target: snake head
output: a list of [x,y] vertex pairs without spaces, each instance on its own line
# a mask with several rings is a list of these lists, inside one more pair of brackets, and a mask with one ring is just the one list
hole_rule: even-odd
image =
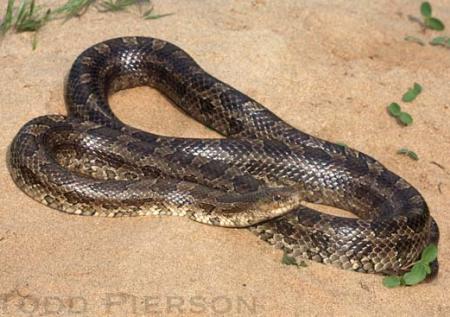
[[284,188],[266,188],[252,192],[246,193],[226,193],[222,196],[216,198],[214,208],[205,208],[203,203],[199,209],[192,212],[190,218],[199,222],[218,226],[229,227],[247,227],[284,215],[300,205],[301,199],[299,192],[292,188],[282,187]]

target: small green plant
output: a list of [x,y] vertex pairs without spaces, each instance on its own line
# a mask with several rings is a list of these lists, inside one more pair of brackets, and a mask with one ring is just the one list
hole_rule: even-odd
[[420,8],[421,14],[424,20],[423,22],[425,27],[434,30],[440,31],[444,30],[445,27],[443,23],[438,19],[432,16],[432,8],[430,3],[428,2],[423,2]]
[[126,10],[126,8],[133,5],[137,4],[142,0],[105,0],[101,2],[100,2],[98,6],[98,11],[103,12],[114,11],[112,12]]
[[57,8],[53,11],[54,17],[62,17],[66,20],[70,19],[70,18],[79,16],[83,15],[87,11],[91,4],[93,4],[95,0],[68,0],[65,4]]
[[437,46],[443,46],[447,48],[450,48],[450,37],[446,36],[439,36],[441,37],[436,37],[429,42],[430,45]]
[[402,124],[406,126],[411,125],[413,121],[411,115],[407,113],[402,111],[400,106],[398,103],[392,102],[387,108],[389,114],[394,117]]
[[402,148],[397,151],[397,154],[405,155],[414,160],[419,160],[419,158],[417,154],[413,151],[406,148]]
[[402,100],[402,101],[406,102],[410,102],[414,100],[422,91],[422,88],[420,84],[414,83],[413,87],[411,88],[403,95]]
[[434,261],[437,257],[438,250],[436,244],[430,244],[422,251],[421,258],[418,262],[415,263],[409,272],[407,272],[402,276],[388,276],[383,279],[383,285],[389,288],[393,288],[402,285],[415,285],[425,280],[426,276],[430,274],[431,270],[430,263]]
[[307,266],[305,262],[303,261],[302,260],[299,264],[294,257],[290,256],[285,252],[283,255],[282,260],[282,264],[289,265],[294,265],[298,267],[305,267]]
[[[35,4],[35,0],[20,0],[16,8],[16,0],[8,0],[6,11],[4,17],[0,21],[0,36],[5,35],[8,31],[12,29],[17,32],[35,32],[41,29],[49,21],[61,18],[65,20],[83,15],[94,4],[99,12],[120,11],[124,10],[133,5],[137,5],[142,14],[141,7],[146,6],[148,9],[142,15],[144,19],[156,19],[173,14],[172,13],[162,14],[154,14],[152,5],[149,0],[69,0],[61,6],[54,9],[40,7]],[[35,33],[32,44],[34,50],[37,43],[37,38]]]
[[35,0],[27,1],[27,0],[22,1],[17,13],[16,21],[14,25],[17,32],[36,31],[40,29],[48,20],[50,16],[51,11],[50,9],[44,10],[42,8],[35,5]]
[[173,15],[174,13],[156,14],[153,12],[153,8],[151,8],[143,14],[144,19],[149,20],[158,19],[167,16]]
[[51,11],[50,9],[44,10],[40,7],[35,5],[35,0],[21,0],[21,1],[15,13],[14,10],[14,0],[9,0],[8,3],[5,16],[2,21],[0,25],[0,32],[4,34],[13,27],[16,32],[38,31],[49,19]]

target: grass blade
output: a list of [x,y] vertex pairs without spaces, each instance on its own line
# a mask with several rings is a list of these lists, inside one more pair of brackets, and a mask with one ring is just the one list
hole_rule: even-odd
[[103,9],[97,9],[101,12],[108,12],[113,11],[111,12],[126,10],[126,8],[132,5],[138,4],[140,0],[105,0],[99,3],[99,6]]
[[423,41],[420,39],[416,37],[412,36],[406,36],[404,39],[404,40],[415,43],[419,44],[419,45],[423,46],[425,45],[424,41]]
[[144,19],[158,19],[164,17],[173,15],[175,13],[167,13],[163,14],[156,14],[144,16]]
[[67,3],[60,7],[54,10],[54,14],[59,15],[65,15],[65,20],[67,20],[73,17],[80,16],[82,15],[87,11],[91,4],[93,4],[95,0],[69,0]]
[[8,0],[8,3],[5,15],[0,24],[0,31],[3,36],[12,26],[13,14],[14,4],[15,0]]
[[35,0],[22,0],[18,9],[17,14],[16,20],[14,24],[14,27],[17,32],[36,31],[40,29],[44,24],[48,22],[51,12],[49,8],[44,14],[41,13],[43,9],[35,5]]

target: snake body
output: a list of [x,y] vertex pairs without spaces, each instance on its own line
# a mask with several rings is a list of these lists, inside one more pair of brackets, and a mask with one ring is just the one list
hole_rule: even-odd
[[[139,37],[125,37],[110,40],[97,44],[84,51],[75,61],[68,76],[65,93],[68,116],[50,115],[33,119],[22,127],[11,144],[8,158],[11,175],[18,187],[37,201],[67,213],[100,216],[173,215],[187,216],[195,221],[224,227],[247,227],[264,240],[282,249],[293,257],[310,259],[361,272],[400,273],[412,265],[428,242],[438,242],[438,229],[422,196],[406,181],[388,170],[376,160],[360,152],[306,134],[289,125],[256,101],[205,72],[186,52],[174,45],[158,39]],[[190,116],[226,137],[219,139],[199,139],[164,137],[136,129],[121,122],[113,113],[108,103],[108,96],[116,91],[146,84],[159,90]],[[303,201],[332,206],[352,212],[357,218],[338,217],[305,207]]]

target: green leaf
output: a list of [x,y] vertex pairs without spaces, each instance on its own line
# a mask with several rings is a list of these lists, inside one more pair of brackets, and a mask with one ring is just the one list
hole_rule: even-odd
[[419,45],[424,46],[425,44],[425,42],[418,38],[413,36],[407,36],[403,39],[406,41],[407,41],[419,44]]
[[416,94],[417,95],[421,93],[422,92],[422,88],[421,85],[417,84],[419,83],[414,83],[413,90]]
[[434,30],[441,31],[445,29],[445,27],[443,23],[438,19],[433,17],[426,17],[424,23],[427,28]]
[[431,274],[431,266],[430,268],[429,264],[424,264],[424,265],[427,275],[430,274]]
[[388,276],[383,279],[383,284],[384,286],[389,288],[393,288],[397,287],[401,285],[401,281],[400,277],[396,276]]
[[439,36],[441,37],[436,37],[429,42],[432,45],[445,45],[447,41],[447,37],[443,36]]
[[402,148],[397,151],[397,154],[402,154],[407,156],[414,160],[419,160],[419,159],[418,155],[414,152],[406,148]]
[[282,259],[282,263],[286,265],[294,265],[298,266],[298,265],[294,257],[287,255],[287,253],[284,253]]
[[420,9],[422,16],[427,17],[431,17],[432,13],[432,9],[430,3],[428,2],[423,2],[421,5]]
[[397,117],[399,116],[401,112],[401,108],[398,103],[392,102],[387,108],[388,111],[391,116]]
[[437,257],[437,252],[438,250],[436,245],[434,244],[430,244],[422,251],[421,258],[421,262],[428,264],[434,261]]
[[411,89],[409,90],[403,95],[402,100],[402,101],[406,102],[410,102],[414,100],[415,99],[417,95],[414,91],[414,90]]
[[434,46],[438,45],[450,48],[450,37],[446,36],[441,36],[433,39],[429,42],[431,46],[432,45]]
[[414,83],[413,88],[408,89],[408,90],[402,97],[402,101],[406,102],[410,102],[414,100],[422,91],[422,87],[418,83]]
[[342,142],[336,142],[336,145],[340,146],[344,148],[347,148],[348,146],[348,145]]
[[405,112],[401,112],[398,117],[399,121],[406,126],[408,126],[412,124],[413,123],[413,119],[412,119],[411,115]]
[[425,279],[427,275],[425,265],[421,262],[417,262],[413,267],[410,272],[408,272],[403,275],[403,279],[404,279],[406,285],[413,285],[417,284],[421,282]]

